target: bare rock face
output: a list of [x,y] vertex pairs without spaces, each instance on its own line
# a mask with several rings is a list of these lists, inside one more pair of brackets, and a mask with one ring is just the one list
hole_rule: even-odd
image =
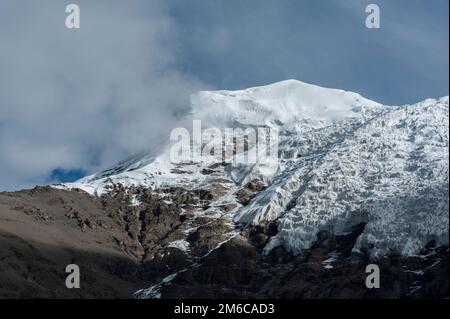
[[236,237],[206,257],[200,265],[180,274],[167,285],[161,287],[162,298],[282,298],[295,299],[304,298],[308,299],[337,298],[445,298],[448,294],[448,281],[445,273],[448,268],[448,250],[440,248],[434,252],[433,257],[423,257],[407,258],[398,256],[382,259],[377,262],[382,272],[380,289],[366,289],[365,284],[367,259],[363,256],[351,254],[351,248],[361,230],[355,229],[354,233],[336,238],[325,239],[303,254],[295,257],[280,247],[272,251],[269,256],[262,256],[259,249],[243,236]]
[[[311,248],[295,256],[280,246],[266,253],[264,249],[268,242],[277,235],[279,230],[276,222],[269,222],[238,228],[225,216],[237,206],[215,201],[225,191],[219,188],[187,190],[181,187],[158,189],[117,187],[100,197],[91,196],[80,190],[65,191],[46,187],[12,193],[0,193],[0,287],[0,297],[13,298],[21,297],[60,298],[119,298],[144,297],[179,298],[441,298],[448,297],[448,247],[438,247],[431,241],[418,257],[404,257],[393,255],[376,261],[381,271],[381,289],[370,290],[365,287],[365,265],[374,262],[368,255],[352,253],[355,242],[364,229],[366,224],[358,224],[347,234],[337,236],[325,231],[320,233],[317,241]],[[83,288],[70,290],[65,287],[65,266],[71,263],[79,264]],[[265,189],[261,181],[252,181],[241,189],[252,194]],[[207,207],[216,207],[222,215],[210,215]],[[133,294],[137,291],[144,291],[145,295]]]
[[226,239],[226,234],[229,227],[224,221],[219,219],[220,220],[215,220],[198,227],[196,230],[190,233],[187,239],[191,247],[191,251],[194,256],[201,256],[206,254],[218,245],[222,241]]
[[255,179],[248,183],[235,194],[238,201],[240,203],[245,206],[249,203],[252,198],[256,196],[256,194],[262,190],[266,187],[263,182],[257,179]]
[[[126,235],[118,224],[103,210],[101,201],[83,192],[56,190],[46,186],[13,193],[0,193],[0,280],[0,298],[129,298],[129,292],[145,283],[139,269],[139,259],[142,252]],[[83,289],[67,289],[65,285],[65,267],[72,263],[79,265]]]

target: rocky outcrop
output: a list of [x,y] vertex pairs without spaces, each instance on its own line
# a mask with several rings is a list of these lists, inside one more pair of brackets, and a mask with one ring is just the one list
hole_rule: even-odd
[[248,235],[253,236],[254,230],[249,230],[225,244],[205,258],[199,266],[179,274],[167,285],[161,286],[161,298],[286,298],[290,299],[357,298],[448,298],[448,248],[438,248],[429,256],[430,251],[424,251],[421,256],[408,258],[397,256],[382,259],[375,262],[380,268],[381,289],[369,289],[364,285],[367,274],[365,270],[367,263],[373,263],[364,256],[352,254],[351,249],[360,231],[356,230],[351,234],[334,238],[325,238],[303,254],[295,257],[280,247],[274,250],[267,256],[262,255],[257,245],[253,244]]
[[[152,288],[161,298],[422,298],[448,298],[448,247],[436,247],[433,241],[416,257],[388,256],[375,261],[368,259],[369,255],[352,251],[357,238],[365,228],[365,224],[356,225],[349,234],[337,236],[325,231],[318,234],[318,240],[311,248],[295,256],[280,246],[265,254],[264,247],[278,232],[277,222],[273,222],[237,228],[225,216],[233,207],[224,208],[224,203],[217,204],[225,217],[209,216],[205,207],[214,206],[219,190],[187,190],[180,187],[155,190],[140,188],[122,188],[118,186],[100,198],[76,190],[66,191],[46,187],[12,193],[0,193],[0,297],[13,298],[130,298],[136,290]],[[65,285],[65,266],[70,263],[79,264],[81,272],[81,289],[67,289]],[[365,285],[365,265],[376,262],[381,272],[381,289],[367,289]],[[262,184],[250,183],[243,188],[253,191],[261,190]],[[161,284],[164,278],[170,279]]]

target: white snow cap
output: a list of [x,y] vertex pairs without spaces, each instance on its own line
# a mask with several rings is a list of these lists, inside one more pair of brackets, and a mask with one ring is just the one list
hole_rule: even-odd
[[202,119],[214,126],[225,126],[234,120],[245,124],[258,125],[267,124],[267,122],[275,120],[288,123],[295,119],[309,119],[331,123],[353,115],[359,111],[360,106],[380,106],[380,104],[365,98],[356,93],[335,89],[325,88],[295,80],[287,80],[268,85],[235,91],[201,91],[191,97],[193,116]]
[[177,166],[170,162],[167,148],[154,158],[145,154],[120,163],[109,169],[76,182],[58,186],[65,188],[80,188],[97,195],[104,193],[112,183],[156,188],[177,185],[190,189],[209,187],[219,181],[226,181],[223,187],[230,187],[229,192],[218,200],[222,204],[236,202],[235,193],[247,182],[258,179],[267,185],[246,206],[238,205],[231,218],[237,223],[277,222],[279,231],[266,246],[266,251],[281,245],[295,254],[307,249],[316,241],[318,233],[323,230],[336,234],[346,233],[355,225],[363,222],[367,225],[355,244],[354,251],[368,251],[372,257],[380,257],[394,252],[404,255],[418,254],[425,245],[432,240],[441,245],[448,245],[449,206],[448,195],[448,176],[449,101],[448,96],[437,99],[428,99],[412,105],[385,106],[365,98],[356,93],[324,88],[294,80],[288,80],[269,85],[236,91],[204,91],[191,96],[192,112],[189,117],[202,120],[202,127],[233,128],[240,126],[277,126],[279,130],[278,156],[277,161],[214,169],[214,174],[202,174],[203,169],[211,167],[204,163]]

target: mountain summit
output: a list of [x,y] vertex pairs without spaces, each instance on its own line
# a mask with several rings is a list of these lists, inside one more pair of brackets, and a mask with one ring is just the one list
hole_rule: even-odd
[[[362,223],[366,225],[353,247],[354,253],[366,253],[375,258],[395,253],[406,256],[416,255],[430,242],[448,246],[448,97],[427,100],[413,105],[387,106],[367,99],[356,93],[324,88],[294,80],[288,80],[269,85],[236,91],[204,91],[193,95],[190,118],[202,120],[205,125],[217,127],[275,127],[279,130],[278,159],[271,162],[263,161],[250,165],[214,165],[202,163],[172,164],[169,157],[169,147],[156,157],[137,157],[102,172],[71,183],[55,186],[68,189],[78,188],[97,196],[110,192],[114,187],[162,189],[175,186],[188,189],[209,190],[220,187],[207,209],[195,212],[194,218],[224,219],[231,225],[257,225],[271,223],[277,224],[277,232],[265,245],[264,251],[267,255],[276,247],[282,247],[296,255],[312,246],[323,232],[338,235],[347,233],[355,226]],[[261,186],[251,190],[251,196],[244,201],[238,197],[250,183]],[[234,208],[224,213],[221,208],[225,205]],[[139,203],[139,194],[134,199]]]
[[295,80],[287,80],[268,85],[236,91],[203,91],[192,96],[192,107],[194,115],[215,126],[222,126],[228,124],[233,118],[250,125],[262,125],[269,121],[278,121],[284,124],[300,119],[307,119],[324,122],[328,124],[349,117],[358,113],[360,107],[380,106],[380,104],[365,98],[356,93],[341,90],[325,88]]
[[[180,123],[189,127],[175,129],[175,136],[187,136],[187,150],[222,146],[210,162],[211,154],[178,162],[173,160],[173,147],[184,141],[168,138],[162,152],[137,154],[105,170],[74,182],[9,193],[0,193],[0,296],[33,297],[239,298],[448,298],[449,180],[449,98],[429,99],[412,105],[386,106],[351,92],[324,88],[292,80],[244,90],[199,92],[191,97],[191,110]],[[82,276],[82,289],[67,289],[64,283],[64,269],[70,262],[79,265]],[[367,264],[379,265],[381,289],[366,289]],[[224,138],[209,140],[211,130]],[[252,143],[257,132],[258,143]]]

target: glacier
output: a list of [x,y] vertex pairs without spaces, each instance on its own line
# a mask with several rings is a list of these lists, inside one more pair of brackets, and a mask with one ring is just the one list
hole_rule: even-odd
[[[233,203],[236,207],[225,216],[232,223],[243,225],[277,222],[278,232],[263,249],[267,253],[279,245],[296,255],[312,246],[322,231],[337,235],[349,232],[356,224],[366,224],[353,249],[355,253],[364,252],[375,258],[391,254],[410,256],[416,255],[432,240],[438,245],[448,245],[448,176],[449,98],[430,99],[411,105],[388,106],[365,98],[356,93],[320,87],[295,80],[288,80],[268,85],[236,91],[205,91],[194,94],[191,99],[191,113],[185,116],[190,120],[199,120],[212,127],[275,127],[279,130],[278,157],[270,161],[264,160],[251,165],[224,165],[216,167],[212,175],[202,174],[202,170],[210,168],[210,164],[200,163],[174,164],[169,161],[169,143],[158,156],[142,154],[130,158],[106,170],[75,182],[53,186],[67,189],[78,188],[98,197],[109,191],[111,185],[120,184],[126,187],[146,187],[154,189],[171,186],[180,186],[190,189],[210,187],[219,180],[224,181],[225,192],[217,201],[217,205]],[[266,185],[246,206],[239,203],[234,195],[244,185],[254,180],[260,180]],[[212,218],[217,216],[214,205],[205,213]]]

